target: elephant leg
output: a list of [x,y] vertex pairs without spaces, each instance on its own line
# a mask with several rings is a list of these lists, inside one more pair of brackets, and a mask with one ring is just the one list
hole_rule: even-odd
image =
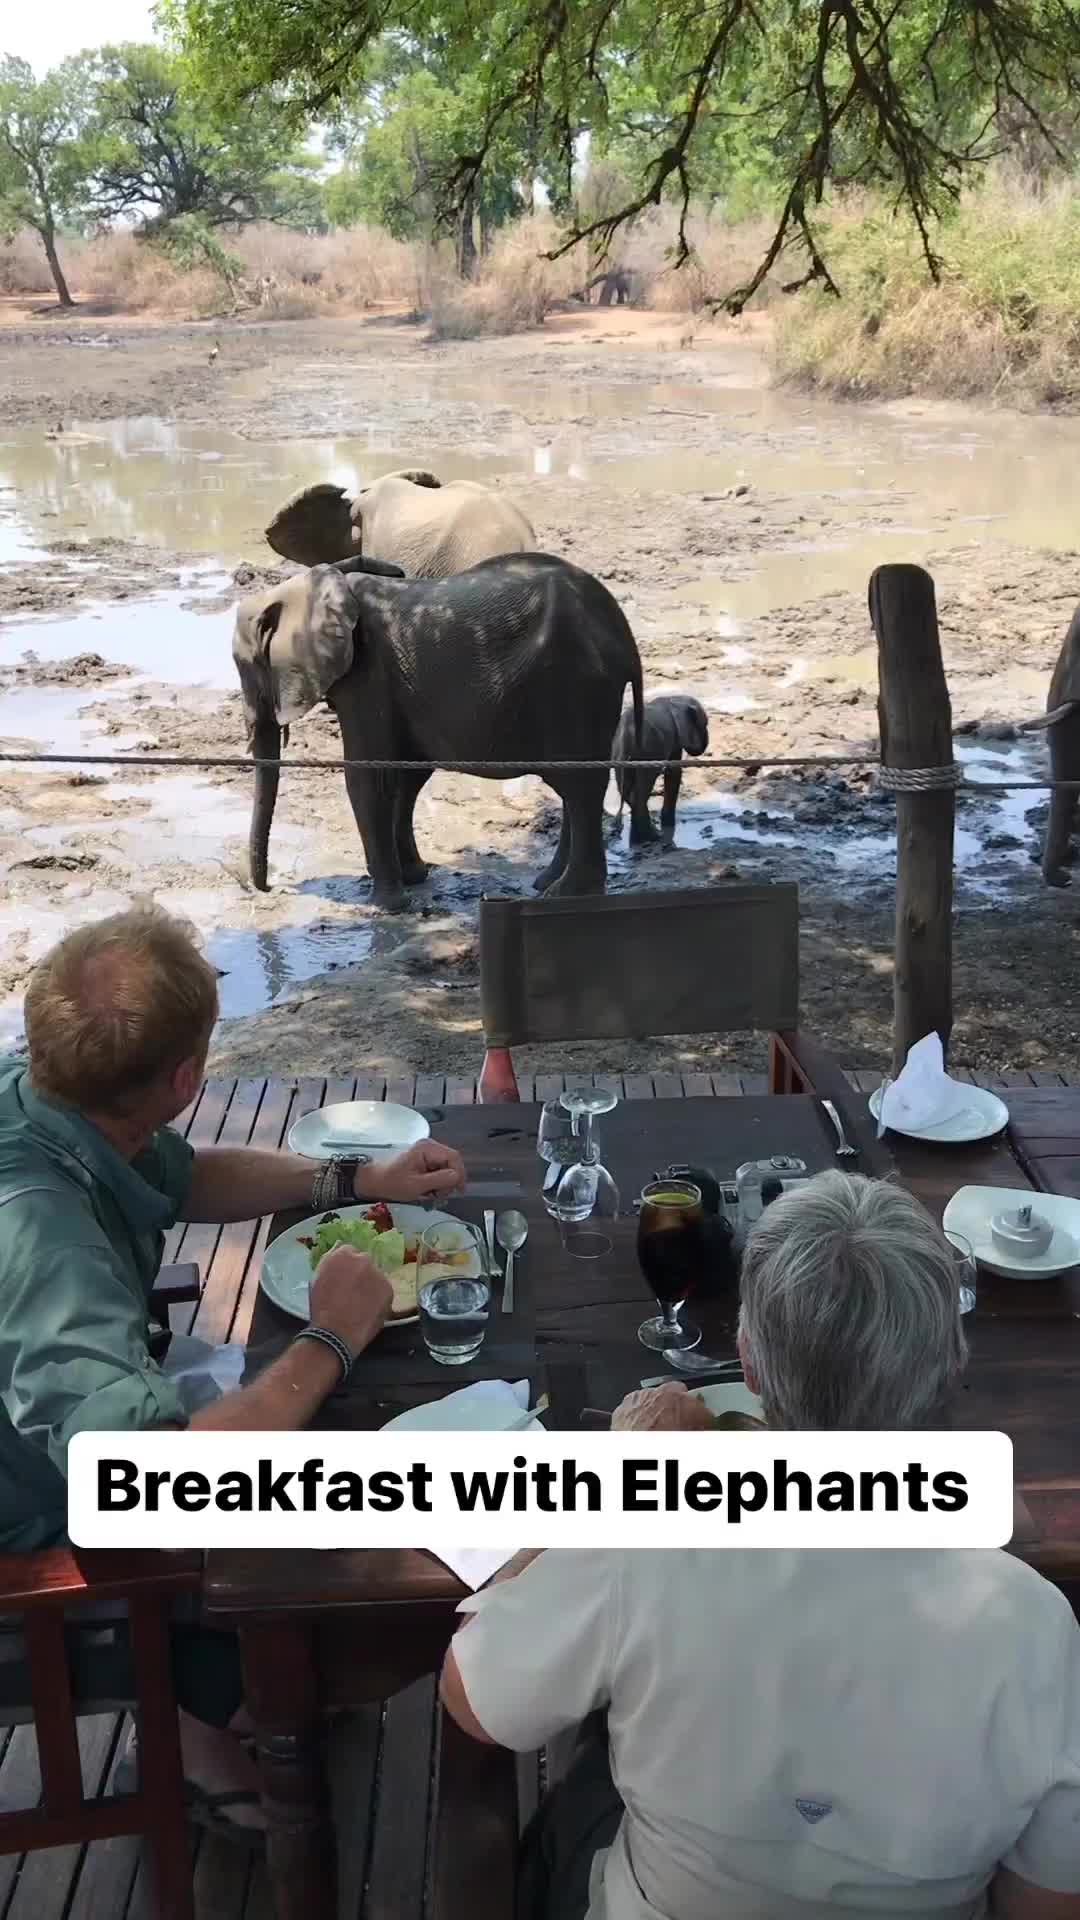
[[[1079,796],[1074,792],[1056,790],[1051,793],[1050,812],[1042,862],[1043,877],[1047,884],[1060,887],[1068,885],[1070,878],[1067,868],[1070,863],[1071,838]],[[1055,780],[1080,779],[1080,716],[1072,715],[1052,729],[1050,745],[1052,775]]]
[[563,804],[559,843],[556,852],[548,866],[539,874],[533,884],[533,890],[539,894],[545,893],[564,873],[569,862],[571,847],[571,825],[569,811],[564,799]]
[[639,846],[656,842],[660,837],[650,815],[648,803],[655,781],[655,773],[644,771],[632,775],[630,847]]
[[375,905],[391,911],[400,911],[407,903],[395,833],[397,784],[395,776],[366,773],[363,769],[350,768],[345,772],[349,800],[364,847]]
[[663,781],[663,801],[661,817],[661,838],[665,848],[672,848],[674,844],[676,814],[682,779],[682,766],[671,766],[664,770]]
[[580,895],[605,891],[607,871],[603,824],[603,804],[607,781],[606,772],[579,774],[564,793],[564,820],[570,816],[570,854],[566,870],[548,889],[549,896]]
[[431,775],[426,772],[406,772],[399,775],[395,805],[395,838],[403,881],[406,887],[421,884],[429,877],[430,867],[419,855],[414,835],[413,814],[417,797]]

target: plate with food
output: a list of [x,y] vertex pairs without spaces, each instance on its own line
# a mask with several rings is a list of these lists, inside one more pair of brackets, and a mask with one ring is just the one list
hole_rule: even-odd
[[455,1272],[477,1278],[481,1272],[478,1250],[469,1229],[449,1214],[414,1206],[378,1202],[373,1205],[351,1205],[303,1220],[270,1243],[264,1256],[260,1285],[274,1304],[290,1315],[307,1322],[311,1282],[320,1259],[336,1245],[345,1244],[370,1255],[392,1284],[394,1297],[388,1324],[407,1324],[417,1321],[418,1253],[422,1233],[434,1226],[447,1229],[446,1264],[425,1266],[424,1280]]

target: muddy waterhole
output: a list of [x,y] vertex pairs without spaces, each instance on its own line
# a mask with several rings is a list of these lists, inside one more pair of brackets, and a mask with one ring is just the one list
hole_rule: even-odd
[[[243,731],[230,652],[231,606],[274,561],[261,529],[293,488],[323,478],[350,486],[405,465],[489,482],[512,493],[534,520],[541,545],[595,571],[623,603],[640,642],[648,692],[685,689],[705,703],[715,755],[872,755],[876,746],[876,655],[864,598],[874,564],[916,559],[934,573],[959,749],[972,779],[1039,778],[1045,749],[1013,731],[1043,706],[1049,670],[1080,590],[1075,484],[1080,422],[907,407],[856,411],[769,388],[754,350],[726,333],[694,346],[587,335],[433,351],[406,329],[355,339],[279,329],[244,369],[182,387],[168,416],[141,410],[140,361],[205,357],[206,333],[180,329],[159,338],[104,341],[133,398],[129,415],[76,414],[90,342],[56,343],[39,422],[0,426],[0,744],[11,751],[124,754],[125,766],[0,766],[0,1043],[18,1043],[26,972],[61,930],[149,893],[196,924],[221,975],[222,1020],[212,1064],[231,1072],[474,1072],[479,1056],[474,912],[481,892],[523,891],[549,856],[557,824],[552,796],[533,778],[497,783],[439,774],[417,805],[417,840],[437,869],[404,917],[377,915],[339,777],[287,774],[271,841],[271,893],[254,895],[246,880],[247,774],[144,767],[146,753],[241,754]],[[631,855],[624,838],[609,845],[612,888],[706,884],[721,877],[798,879],[802,891],[804,1020],[854,1065],[882,1065],[890,1026],[894,807],[855,767],[686,773],[674,852]],[[1035,864],[1044,796],[1025,792],[959,802],[957,841],[957,1061],[983,1068],[1079,1065],[1074,898],[1044,889]],[[754,1042],[742,1037],[623,1047],[595,1068],[690,1067],[719,1055],[755,1066]],[[293,752],[334,753],[337,734],[323,712],[293,731]]]

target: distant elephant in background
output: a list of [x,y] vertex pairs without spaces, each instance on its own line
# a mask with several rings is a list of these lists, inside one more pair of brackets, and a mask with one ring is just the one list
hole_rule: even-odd
[[[1048,729],[1052,778],[1064,781],[1080,781],[1080,605],[1074,612],[1050,681],[1045,715],[1022,730]],[[1067,868],[1073,859],[1072,833],[1079,796],[1076,792],[1058,790],[1051,792],[1050,811],[1042,860],[1042,873],[1046,883],[1060,888],[1069,884],[1070,878]]]
[[[680,760],[684,751],[695,758],[705,753],[709,747],[708,716],[698,699],[681,695],[662,695],[645,702],[642,718],[640,758],[658,760]],[[659,834],[649,813],[648,801],[659,775],[656,769],[637,771],[627,768],[615,773],[621,803],[612,831],[620,833],[624,806],[631,805],[630,846],[660,841],[668,848],[674,844],[675,818],[682,777],[681,765],[664,769],[661,826]],[[629,708],[622,716],[613,742],[612,757],[616,761],[634,756],[634,714]]]
[[398,565],[411,577],[443,578],[502,554],[536,550],[536,535],[529,521],[511,500],[475,482],[457,481],[443,485],[435,475],[418,469],[384,475],[350,498],[344,488],[325,482],[300,490],[279,510],[266,529],[266,539],[275,552],[304,566],[333,563],[363,553]]
[[[490,761],[485,777],[504,779],[519,769],[496,763],[497,754],[527,770],[538,761],[599,760],[595,769],[540,772],[564,803],[559,848],[535,889],[564,895],[603,891],[606,878],[603,813],[611,740],[629,683],[638,727],[642,710],[641,663],[631,629],[618,603],[600,582],[567,562],[542,554],[501,556],[441,581],[395,579],[393,567],[361,557],[299,573],[243,600],[237,608],[233,652],[241,683],[249,746],[256,760],[277,761],[283,729],[325,699],[338,716],[346,760]],[[378,905],[395,910],[406,904],[403,889],[428,877],[412,832],[414,804],[429,772],[382,772],[351,766],[345,780]],[[278,785],[277,766],[257,766],[250,838],[251,877],[255,888],[266,890],[269,837]]]

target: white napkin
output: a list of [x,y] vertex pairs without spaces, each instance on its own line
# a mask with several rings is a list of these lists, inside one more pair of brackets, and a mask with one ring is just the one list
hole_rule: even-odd
[[970,1088],[951,1079],[945,1072],[941,1037],[933,1031],[911,1047],[900,1075],[886,1089],[882,1099],[879,1118],[879,1137],[886,1127],[902,1132],[940,1125],[956,1117],[971,1101]]
[[[468,1411],[471,1405],[481,1402],[504,1413],[506,1426],[529,1405],[529,1383],[527,1379],[513,1384],[502,1380],[489,1380],[474,1383],[445,1397],[440,1406],[454,1405],[462,1411],[462,1427],[469,1427]],[[483,1586],[510,1560],[518,1548],[514,1545],[504,1549],[494,1548],[478,1549],[441,1547],[431,1550],[472,1592]]]
[[174,1333],[161,1370],[176,1387],[186,1412],[191,1416],[239,1385],[245,1363],[245,1349],[238,1345],[213,1346],[197,1337]]

